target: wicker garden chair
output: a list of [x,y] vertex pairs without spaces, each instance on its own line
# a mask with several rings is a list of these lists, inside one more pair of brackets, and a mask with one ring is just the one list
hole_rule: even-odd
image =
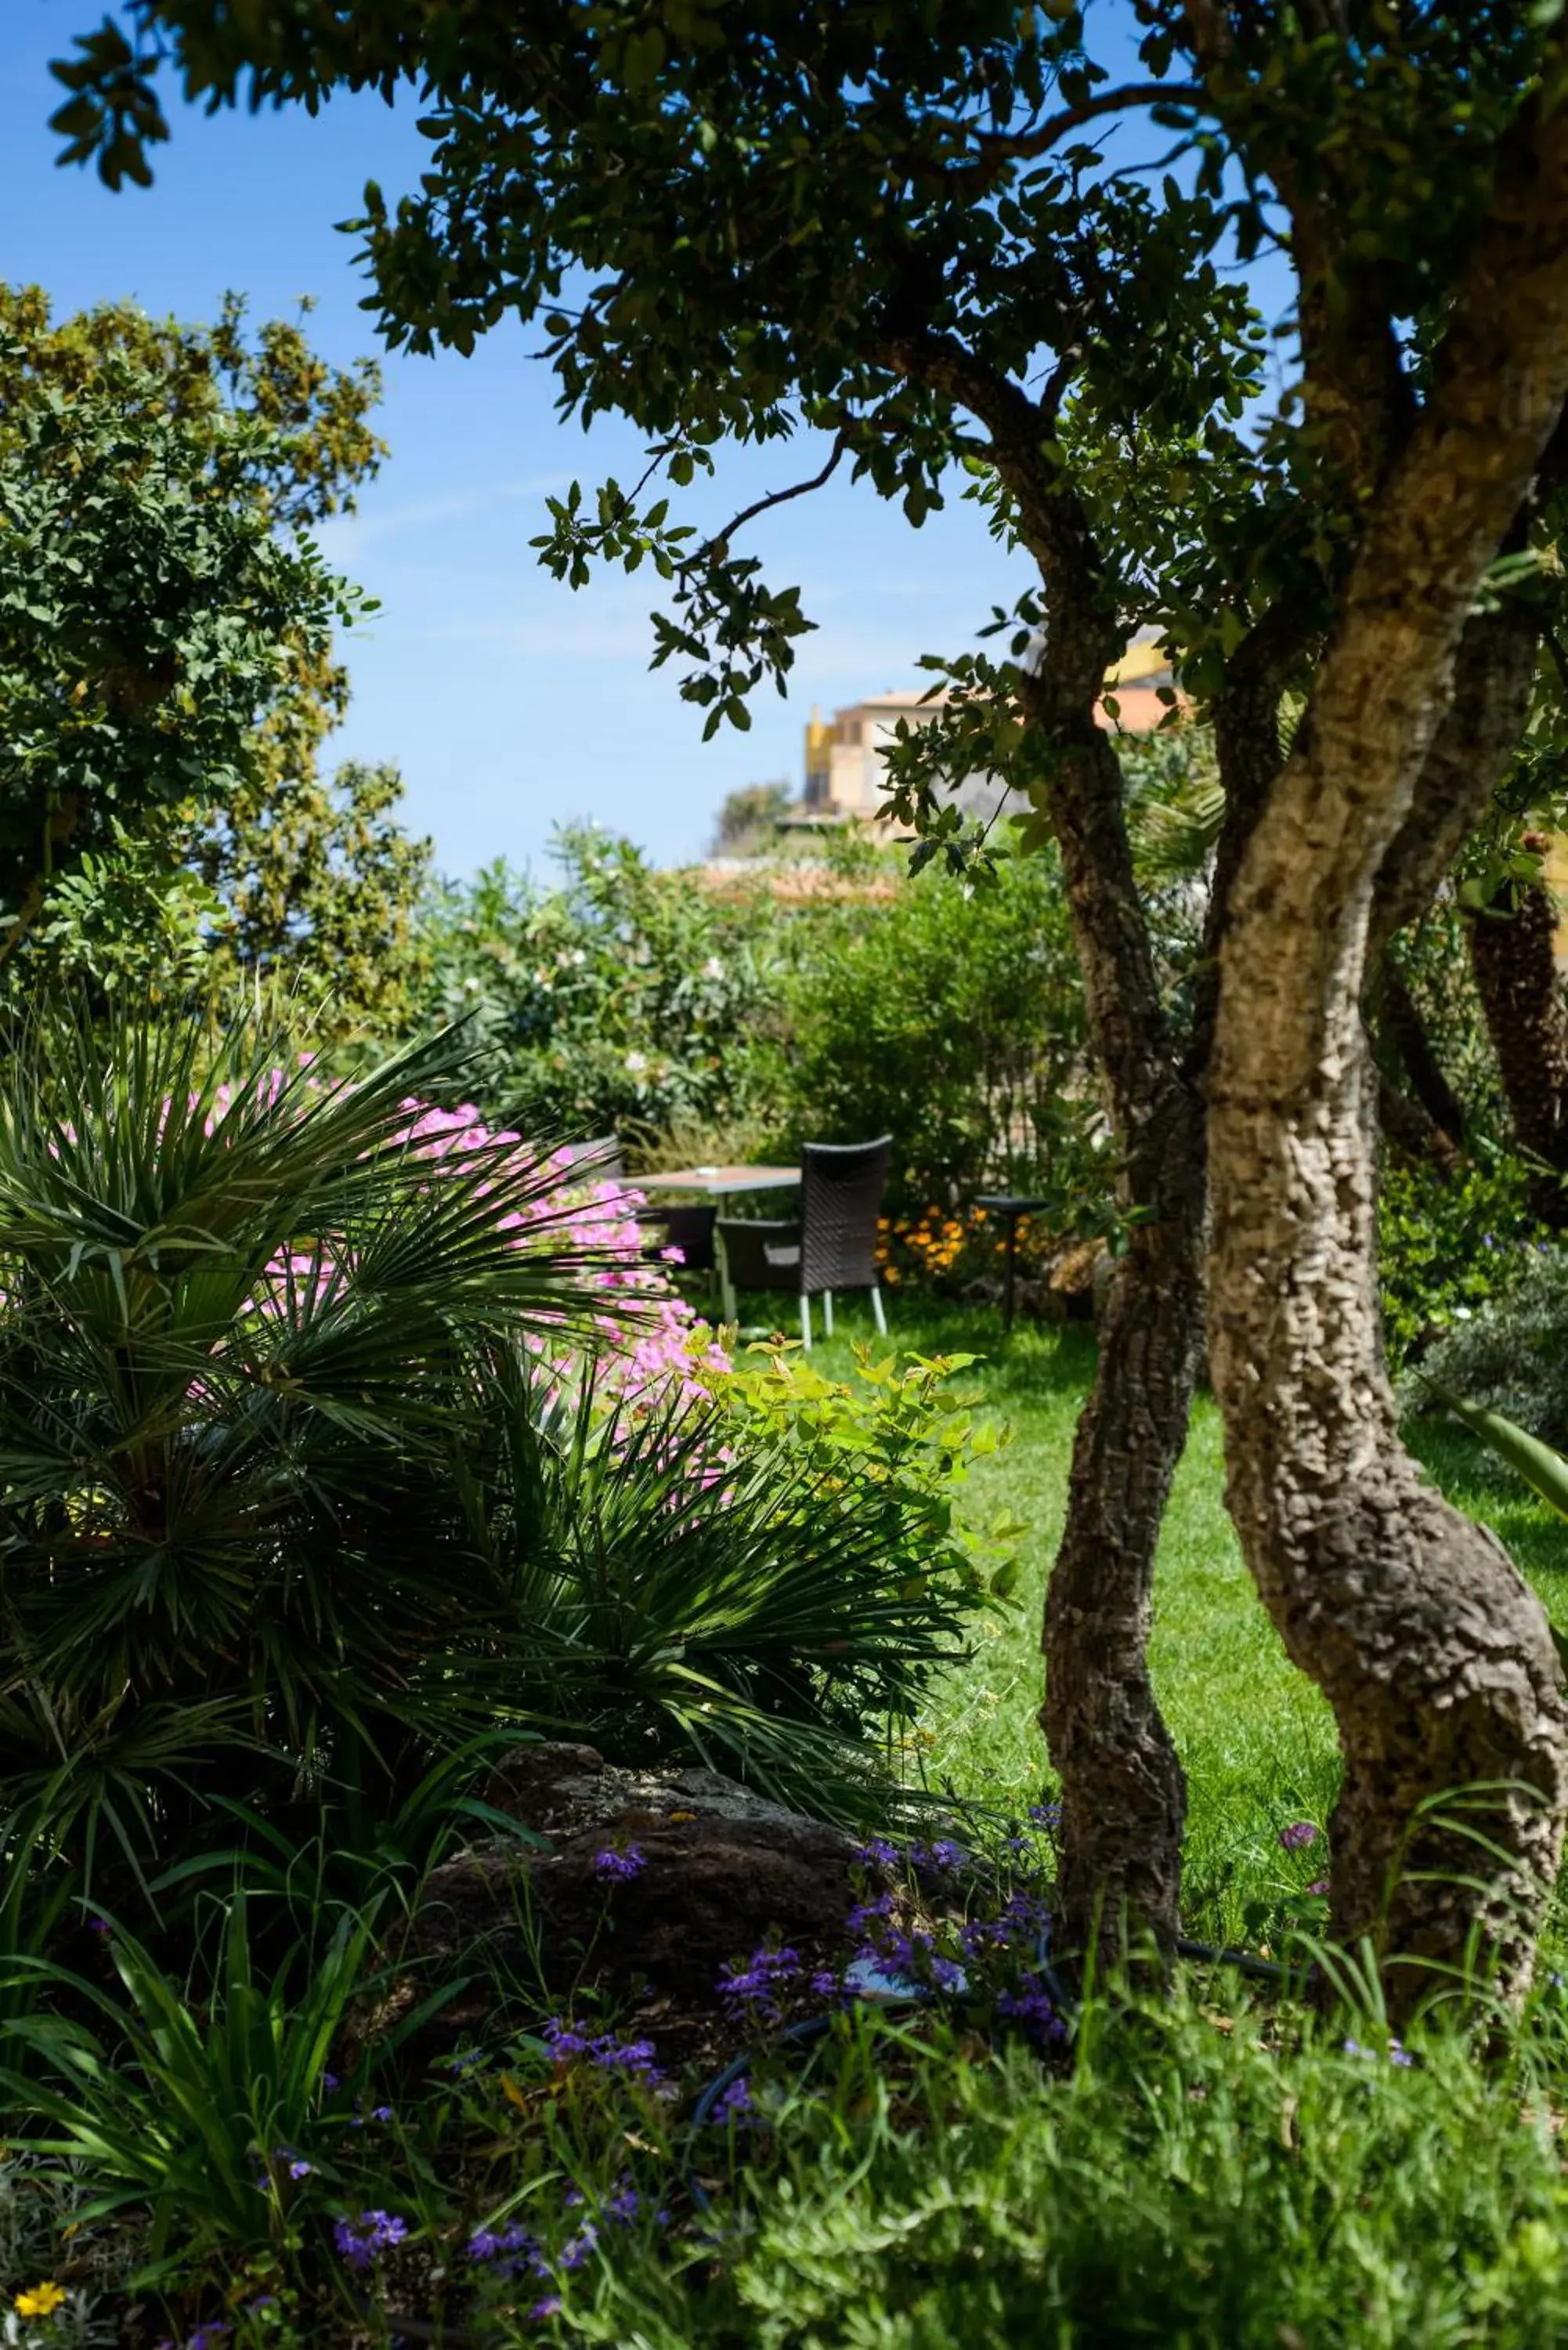
[[826,1334],[833,1335],[833,1295],[836,1289],[868,1289],[877,1329],[886,1336],[886,1322],[875,1257],[877,1222],[892,1138],[884,1137],[869,1143],[848,1145],[807,1144],[802,1152],[802,1207],[798,1222],[720,1218],[717,1223],[725,1281],[724,1318],[734,1320],[736,1289],[794,1291],[800,1300],[803,1344],[808,1352],[812,1342],[810,1299],[822,1296]]
[[714,1237],[717,1211],[711,1203],[655,1203],[638,1210],[637,1221],[650,1232],[643,1254],[651,1262],[661,1262],[665,1247],[675,1246],[681,1251],[681,1272],[709,1274],[711,1290],[717,1291],[717,1263]]

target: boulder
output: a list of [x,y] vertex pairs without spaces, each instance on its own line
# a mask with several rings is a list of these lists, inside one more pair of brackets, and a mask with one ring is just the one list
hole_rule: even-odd
[[857,1840],[843,1829],[793,1811],[708,1769],[621,1769],[586,1745],[548,1744],[519,1749],[485,1790],[486,1800],[544,1841],[536,1846],[504,1835],[474,1844],[431,1872],[402,1953],[417,1966],[379,2020],[382,2026],[426,1993],[444,1964],[472,1977],[467,1992],[441,2012],[437,2029],[447,2044],[495,2014],[498,1985],[514,1981],[524,1993],[556,1994],[589,1980],[645,2004],[711,2012],[720,1970],[774,1938],[810,1955],[842,1952],[846,1915],[858,1898],[851,1875]]

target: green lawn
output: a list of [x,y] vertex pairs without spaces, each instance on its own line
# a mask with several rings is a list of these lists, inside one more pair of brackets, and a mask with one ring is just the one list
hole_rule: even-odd
[[[1287,1861],[1277,1845],[1278,1827],[1294,1819],[1327,1820],[1338,1771],[1332,1719],[1317,1690],[1292,1666],[1253,1589],[1223,1505],[1221,1431],[1215,1406],[1200,1397],[1165,1524],[1158,1567],[1153,1663],[1157,1690],[1189,1778],[1189,1819],[1185,1902],[1194,1929],[1227,1939],[1240,1934],[1241,1904],[1297,1887],[1322,1864]],[[1007,1510],[1029,1526],[1016,1607],[1005,1617],[982,1623],[977,1654],[937,1694],[919,1736],[932,1780],[1012,1810],[1037,1798],[1047,1777],[1044,1746],[1034,1722],[1042,1673],[1038,1647],[1044,1588],[1062,1524],[1074,1421],[1093,1370],[1093,1342],[1085,1332],[1021,1325],[1004,1340],[997,1315],[983,1309],[940,1308],[905,1296],[893,1302],[890,1344],[925,1353],[970,1351],[985,1358],[966,1377],[1012,1432],[1012,1442],[977,1467],[969,1491],[977,1514]],[[1568,1531],[1459,1429],[1426,1422],[1409,1431],[1416,1450],[1455,1502],[1493,1526],[1540,1589],[1555,1618],[1568,1627]],[[826,1371],[847,1371],[854,1339],[875,1335],[853,1306],[813,1358]]]

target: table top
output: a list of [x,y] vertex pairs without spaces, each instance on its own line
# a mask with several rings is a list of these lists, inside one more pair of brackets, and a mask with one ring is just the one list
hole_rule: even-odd
[[690,1191],[715,1197],[745,1192],[797,1186],[801,1179],[801,1169],[773,1166],[708,1166],[637,1176],[629,1180],[643,1191]]
[[981,1194],[975,1196],[973,1205],[1006,1214],[1018,1215],[1044,1209],[1052,1203],[1047,1197],[1003,1194]]

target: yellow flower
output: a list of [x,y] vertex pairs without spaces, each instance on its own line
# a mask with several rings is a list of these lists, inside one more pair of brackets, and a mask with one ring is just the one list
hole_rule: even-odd
[[14,2304],[16,2314],[25,2318],[49,2316],[65,2303],[67,2297],[63,2288],[53,2281],[45,2281],[16,2295]]

